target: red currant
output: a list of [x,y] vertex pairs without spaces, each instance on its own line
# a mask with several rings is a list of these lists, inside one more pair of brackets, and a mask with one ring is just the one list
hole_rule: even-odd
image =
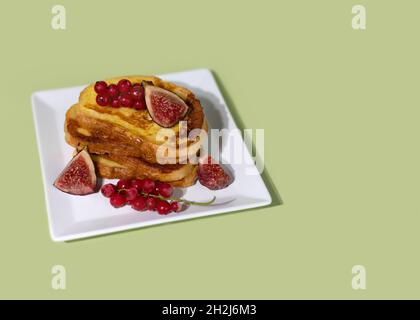
[[125,189],[123,190],[122,195],[125,196],[128,201],[132,201],[133,200],[137,197],[138,193],[137,189],[133,187],[129,187],[131,188]]
[[159,194],[163,197],[167,198],[171,196],[173,191],[173,187],[169,184],[168,183],[164,183],[160,182],[161,183],[158,183],[156,187]]
[[156,200],[156,198],[148,197],[150,198],[146,198],[146,204],[147,210],[148,210],[152,211],[156,209],[157,198]]
[[116,193],[112,195],[110,199],[110,203],[113,207],[118,208],[122,207],[127,203],[127,199],[122,195],[118,193]]
[[118,181],[117,186],[118,189],[129,189],[131,186],[131,181],[127,179],[122,179]]
[[119,81],[117,85],[120,92],[122,93],[126,93],[130,92],[131,88],[131,83],[130,81],[126,79],[123,79]]
[[136,188],[139,192],[141,192],[143,187],[143,180],[141,179],[134,179],[133,181],[132,179],[131,186]]
[[154,191],[155,189],[155,182],[153,180],[149,179],[144,179],[143,182],[143,189],[142,187],[143,192],[148,193],[150,193]]
[[134,100],[130,94],[124,93],[119,96],[119,103],[121,107],[127,107],[129,108],[133,106],[134,102]]
[[133,209],[138,211],[142,211],[146,210],[147,206],[146,205],[146,199],[142,196],[137,196],[132,202],[131,200],[131,205]]
[[111,83],[108,87],[108,95],[111,97],[117,97],[119,94],[119,90],[117,86],[118,85],[112,84]]
[[98,96],[97,94],[96,101],[99,106],[107,106],[110,102],[110,100],[108,96],[103,94],[99,94]]
[[174,201],[172,202],[171,202],[170,206],[172,211],[175,212],[180,212],[182,208],[182,207],[181,203]]
[[106,184],[101,187],[101,192],[105,197],[110,198],[114,193],[115,195],[116,189],[115,185],[111,184]]
[[163,200],[159,200],[157,203],[156,208],[157,212],[161,215],[165,215],[169,214],[171,210],[171,206],[170,205],[167,201]]
[[119,108],[120,105],[119,98],[113,98],[111,102],[111,106],[115,108]]
[[132,86],[133,89],[138,90],[139,88],[143,88],[143,85],[140,83],[133,83]]
[[106,82],[104,81],[97,81],[94,86],[94,91],[98,94],[105,94],[107,93],[107,89],[108,87]]
[[137,100],[144,99],[144,87],[139,84],[134,84],[130,91],[130,94]]
[[137,110],[142,110],[146,109],[146,105],[144,100],[136,100],[133,105],[133,108]]

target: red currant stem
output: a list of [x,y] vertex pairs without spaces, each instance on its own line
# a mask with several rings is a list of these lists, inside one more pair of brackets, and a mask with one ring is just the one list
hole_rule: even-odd
[[211,205],[216,199],[215,195],[211,200],[210,200],[206,202],[202,202],[190,201],[182,198],[168,197],[163,197],[159,195],[155,195],[142,192],[141,193],[142,195],[150,197],[157,198],[163,200],[168,200],[173,201],[182,202],[189,205],[206,206]]

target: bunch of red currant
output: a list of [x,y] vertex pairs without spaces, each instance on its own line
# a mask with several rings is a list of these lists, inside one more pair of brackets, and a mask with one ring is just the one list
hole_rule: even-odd
[[110,106],[116,108],[122,107],[133,108],[137,110],[142,110],[146,108],[144,88],[141,84],[137,83],[133,84],[127,79],[122,79],[117,84],[113,84],[107,85],[106,81],[99,81],[94,84],[94,89],[97,94],[96,101],[99,106]]
[[173,193],[173,188],[170,184],[149,179],[135,179],[131,180],[125,179],[121,179],[116,185],[112,184],[105,184],[100,190],[105,197],[110,198],[110,203],[113,207],[118,208],[122,207],[128,204],[136,211],[147,211],[145,210],[155,211],[159,214],[166,215],[172,212],[178,212],[182,210],[182,205],[180,202],[173,200],[169,202]]

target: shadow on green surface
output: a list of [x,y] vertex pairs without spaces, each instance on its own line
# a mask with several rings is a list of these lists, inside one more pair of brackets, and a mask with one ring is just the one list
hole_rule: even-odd
[[[259,211],[265,208],[278,206],[283,204],[283,201],[276,187],[267,170],[265,168],[261,175],[268,190],[271,196],[272,200],[271,204],[264,207],[255,208],[236,211],[222,214],[225,215],[232,215],[234,214],[252,211]],[[221,92],[238,128],[242,131],[246,128],[232,100],[217,74],[213,71],[211,71]],[[91,239],[101,238],[106,236],[123,234],[124,233],[130,233],[135,231],[139,231],[139,228],[135,229],[127,230],[117,232],[80,239],[66,241],[66,243],[75,243]],[[176,221],[153,225],[141,228],[142,229],[149,229],[165,225],[174,225],[180,223],[184,223],[189,220],[179,220],[181,221]],[[221,215],[212,215],[210,216],[200,217],[189,219],[190,220],[201,220],[210,219]],[[255,147],[253,144],[253,148],[255,151]],[[251,150],[249,150],[252,155]]]
[[[242,131],[246,128],[241,118],[233,101],[224,86],[219,77],[215,71],[211,70],[211,71],[222,94],[224,98],[228,108],[232,115],[238,128]],[[268,207],[278,206],[283,204],[283,201],[276,187],[267,170],[265,168],[261,175],[268,189],[272,199],[272,203]],[[253,149],[255,150],[255,145],[253,145]],[[252,154],[252,150],[249,150],[251,154]]]
[[201,217],[192,217],[185,220],[174,221],[156,224],[143,227],[136,228],[128,230],[119,231],[105,234],[88,237],[74,240],[64,241],[64,243],[76,243],[94,239],[107,238],[105,237],[115,236],[123,234],[127,234],[155,228],[158,227],[170,226],[175,225],[181,223],[199,221],[203,221],[209,219],[225,216],[230,216],[235,214],[246,213],[256,212],[261,211],[268,207],[271,207],[272,205],[267,206],[240,210],[219,214],[212,215]]

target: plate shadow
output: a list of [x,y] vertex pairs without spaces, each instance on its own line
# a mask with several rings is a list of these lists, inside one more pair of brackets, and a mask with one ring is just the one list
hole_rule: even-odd
[[[246,127],[236,108],[235,104],[232,99],[228,93],[220,78],[216,72],[212,70],[210,70],[213,75],[218,86],[225,100],[226,104],[230,111],[238,127],[242,132]],[[265,168],[261,175],[264,182],[265,183],[272,198],[272,203],[267,207],[272,207],[281,205],[284,203],[280,194],[274,182],[270,176],[267,169]],[[251,149],[256,150],[254,143]],[[256,152],[256,157],[259,157],[257,150]],[[249,151],[252,156],[252,150],[249,150]]]

